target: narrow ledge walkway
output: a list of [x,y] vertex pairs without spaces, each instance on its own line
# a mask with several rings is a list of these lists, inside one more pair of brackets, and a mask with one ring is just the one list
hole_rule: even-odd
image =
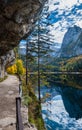
[[[20,96],[19,95],[19,81],[17,77],[15,76],[9,75],[7,79],[0,83],[0,130],[16,130],[16,97]],[[24,130],[37,130],[34,126],[29,124],[28,121],[28,109],[24,107],[21,108],[23,120],[24,126]]]

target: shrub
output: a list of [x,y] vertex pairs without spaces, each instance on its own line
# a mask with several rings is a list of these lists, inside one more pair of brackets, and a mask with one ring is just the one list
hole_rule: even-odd
[[7,68],[7,73],[12,74],[16,74],[16,73],[20,75],[24,74],[25,72],[25,68],[23,66],[23,61],[19,59],[17,59],[15,64]]

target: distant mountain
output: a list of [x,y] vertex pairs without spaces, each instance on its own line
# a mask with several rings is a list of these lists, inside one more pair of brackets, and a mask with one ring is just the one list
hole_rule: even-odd
[[[50,50],[49,48],[50,52],[49,50],[48,53],[46,53],[53,57],[57,57],[57,56],[59,53],[60,47],[61,49],[61,44],[59,43],[55,43],[49,46]],[[20,55],[26,55],[26,45],[22,44],[20,44],[19,49],[20,50],[18,50]],[[44,42],[44,47],[47,47],[45,43]],[[35,55],[32,51],[31,53]]]
[[75,25],[74,27],[70,27],[66,33],[63,40],[60,51],[60,57],[67,57],[68,58],[81,55],[82,53],[82,29],[79,27]]
[[[58,57],[67,58],[75,57],[81,55],[82,55],[82,28],[78,27],[79,26],[74,25],[74,27],[70,27],[64,36],[63,40],[62,45],[57,43],[55,43],[49,48],[53,51],[48,53],[50,54],[50,55],[54,57]],[[26,49],[25,45],[20,45],[19,54],[25,55],[26,53]]]
[[19,50],[18,51],[20,55],[26,55],[26,45],[20,45]]

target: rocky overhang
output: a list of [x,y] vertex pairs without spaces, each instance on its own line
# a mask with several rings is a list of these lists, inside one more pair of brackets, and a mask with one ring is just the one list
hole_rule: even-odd
[[0,0],[0,56],[5,55],[8,51],[12,49],[16,46],[18,45],[19,41],[23,38],[29,37],[28,36],[31,32],[39,15],[46,0]]

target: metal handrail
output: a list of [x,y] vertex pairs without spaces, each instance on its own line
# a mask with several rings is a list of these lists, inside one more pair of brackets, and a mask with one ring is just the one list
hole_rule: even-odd
[[23,130],[23,125],[21,113],[21,105],[22,91],[22,82],[20,76],[18,76],[19,78],[19,97],[16,97],[16,130]]
[[22,97],[22,82],[23,81],[19,80],[19,95],[21,99]]
[[16,130],[23,130],[23,126],[21,113],[21,99],[22,98],[18,97],[16,99]]

